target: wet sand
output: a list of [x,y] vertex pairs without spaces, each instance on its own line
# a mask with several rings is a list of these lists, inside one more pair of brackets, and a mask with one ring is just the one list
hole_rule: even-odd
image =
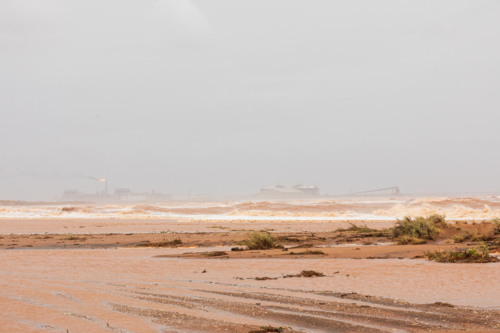
[[[382,237],[364,237],[334,230],[350,226],[344,222],[320,223],[229,223],[225,224],[189,223],[166,220],[18,220],[1,224],[0,266],[0,327],[2,332],[160,332],[250,332],[264,326],[284,327],[286,332],[400,332],[449,331],[494,332],[500,329],[500,264],[443,264],[421,259],[411,259],[427,250],[451,248],[468,248],[467,244],[444,244],[456,231],[455,226],[446,230],[436,244],[416,245],[388,245],[389,239]],[[286,240],[288,250],[248,251],[230,251],[245,236],[245,230],[265,229]],[[327,276],[308,278],[283,276],[299,274],[303,270],[321,271]],[[181,239],[182,243],[169,248],[155,248],[155,244],[174,240]],[[26,226],[35,226],[50,233],[26,234]],[[205,257],[204,253],[222,250],[228,254],[220,257]],[[492,225],[479,224],[460,226],[484,231]],[[289,254],[320,249],[321,255]],[[165,229],[165,233],[147,231],[150,227]],[[3,228],[17,230],[16,234],[6,233]],[[390,226],[387,222],[380,222],[379,228]],[[266,276],[272,280],[255,280]],[[387,245],[363,245],[367,243]]]

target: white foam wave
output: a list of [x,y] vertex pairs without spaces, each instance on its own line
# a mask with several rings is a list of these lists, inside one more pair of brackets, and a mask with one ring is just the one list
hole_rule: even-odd
[[181,203],[177,202],[154,204],[102,205],[62,206],[8,206],[0,207],[0,219],[13,218],[46,218],[61,219],[65,218],[86,219],[106,218],[125,219],[156,219],[160,218],[175,219],[186,221],[292,221],[382,220],[393,220],[407,216],[424,216],[434,214],[441,214],[450,219],[486,219],[500,217],[500,202],[497,197],[475,197],[453,198],[445,197],[443,198],[431,198],[367,200],[342,200],[338,199],[330,200],[261,201],[187,202]]

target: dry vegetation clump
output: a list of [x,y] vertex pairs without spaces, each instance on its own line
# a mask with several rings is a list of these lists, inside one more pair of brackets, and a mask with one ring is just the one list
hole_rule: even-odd
[[472,229],[474,230],[469,230],[465,231],[465,235],[464,238],[473,242],[478,241],[482,241],[483,239],[482,235],[479,233],[478,233],[477,229]]
[[[490,231],[486,234],[482,234],[477,231],[477,229],[467,230],[461,234],[453,236],[454,242],[457,243],[461,243],[466,240],[472,242],[489,242],[494,241],[497,239],[496,235],[500,234],[500,220],[498,219],[491,220],[494,225],[494,229]],[[457,228],[458,231],[462,230],[462,228]],[[488,224],[491,222],[483,222]]]
[[323,277],[325,276],[323,273],[312,270],[302,270],[301,273],[293,275],[287,275],[283,276],[283,278],[302,277]]
[[449,303],[440,302],[436,302],[428,305],[432,306],[447,307],[451,307],[451,308],[455,307],[453,305]]
[[47,235],[46,235],[38,235],[33,237],[36,239],[49,239],[54,237]]
[[472,229],[474,230],[468,230],[462,235],[460,236],[465,240],[467,240],[472,242],[476,242],[491,241],[495,239],[494,234],[495,236],[495,232],[492,232],[485,235],[478,233],[477,229]]
[[305,251],[297,253],[291,252],[290,251],[289,255],[324,255],[325,253],[321,251],[317,250],[307,250]]
[[270,333],[279,332],[283,332],[284,329],[282,327],[276,328],[270,326],[268,327],[261,327],[261,329],[259,330],[253,330],[248,333]]
[[166,247],[174,247],[183,243],[182,242],[180,239],[173,239],[175,240],[155,243],[148,243],[135,245],[138,247],[153,247],[157,248]]
[[498,218],[496,218],[492,220],[493,224],[495,225],[494,229],[494,233],[496,234],[500,234],[500,219]]
[[427,220],[431,221],[436,227],[444,229],[445,228],[448,226],[443,215],[435,214],[428,217],[427,216]]
[[65,207],[61,208],[61,211],[66,212],[70,212],[76,210],[76,208],[74,207]]
[[281,241],[283,243],[298,243],[302,242],[302,240],[296,237],[284,236],[280,236],[282,237],[278,237],[279,241]]
[[209,257],[214,257],[227,255],[227,253],[222,251],[216,251],[212,252],[205,253],[202,255]]
[[250,250],[257,250],[278,249],[282,249],[284,248],[280,240],[275,237],[266,231],[256,231],[247,233],[245,239],[240,243],[246,246]]
[[459,262],[466,263],[482,263],[495,262],[500,261],[495,257],[490,256],[488,248],[483,242],[480,246],[480,252],[473,247],[467,250],[447,251],[427,251],[424,256],[431,260],[439,262],[448,263],[455,263]]
[[276,278],[266,277],[257,277],[253,280],[261,281],[270,280],[276,280],[279,278],[274,277]]
[[80,241],[84,241],[88,238],[84,237],[79,237],[71,235],[69,235],[64,238],[65,240]]
[[362,227],[360,227],[353,223],[348,223],[352,226],[346,229],[342,228],[338,228],[336,231],[340,232],[344,232],[357,233],[362,235],[356,235],[359,237],[386,237],[390,235],[390,230],[388,229],[379,230],[368,228],[366,225]]
[[410,236],[406,235],[403,235],[399,237],[397,242],[399,246],[400,245],[417,245],[426,244],[427,242],[427,241],[423,239]]
[[310,243],[306,243],[304,244],[303,244],[289,248],[290,249],[308,248],[310,248],[314,247],[314,245]]
[[398,220],[395,226],[391,230],[393,238],[397,240],[398,244],[402,245],[411,244],[423,244],[422,240],[426,239],[429,240],[435,240],[440,231],[440,228],[446,228],[446,223],[443,216],[437,215],[433,215],[428,217],[416,217],[412,219],[411,217],[406,217],[402,220]]

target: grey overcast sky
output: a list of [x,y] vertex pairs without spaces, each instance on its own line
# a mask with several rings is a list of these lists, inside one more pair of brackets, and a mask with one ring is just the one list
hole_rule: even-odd
[[251,0],[1,0],[0,9],[0,199],[52,199],[65,189],[102,190],[101,183],[75,176],[79,174],[108,179],[110,188],[127,187],[133,190],[186,194],[191,187],[194,194],[255,194],[261,186],[281,182],[288,187],[299,181],[320,186],[320,192],[332,194],[398,185],[403,192],[442,191],[500,191],[500,1],[423,0],[416,1]]

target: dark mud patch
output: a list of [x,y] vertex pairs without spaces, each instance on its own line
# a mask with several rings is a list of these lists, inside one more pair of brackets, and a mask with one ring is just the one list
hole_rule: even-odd
[[452,304],[443,302],[436,302],[428,305],[432,306],[443,307],[448,307],[453,308],[454,306]]
[[203,256],[208,257],[215,257],[226,256],[227,254],[226,252],[220,251],[213,251],[215,252],[211,252],[203,253]]
[[302,270],[301,273],[293,275],[286,275],[282,278],[306,277],[304,278],[317,277],[322,277],[327,276],[321,272],[319,272],[312,270]]
[[254,278],[254,280],[259,281],[273,280],[277,280],[279,278],[275,277],[273,278],[271,277],[258,277]]
[[249,331],[249,333],[265,333],[280,332],[284,332],[284,328],[283,327],[279,327],[275,328],[275,327],[270,326],[268,327],[262,327],[260,328],[262,329],[258,330]]
[[306,250],[308,251],[298,252],[299,253],[290,252],[289,255],[324,255],[326,254],[322,251],[318,250]]

